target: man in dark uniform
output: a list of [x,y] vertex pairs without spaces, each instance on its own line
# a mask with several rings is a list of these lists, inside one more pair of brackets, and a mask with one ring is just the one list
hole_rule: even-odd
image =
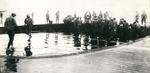
[[116,18],[113,18],[113,20],[112,31],[113,37],[117,38],[116,37],[117,24]]
[[146,24],[147,15],[144,10],[141,16],[141,21],[142,25],[144,22]]
[[109,16],[108,12],[105,12],[104,14],[104,18],[105,20],[109,20]]
[[58,10],[55,15],[56,15],[56,23],[59,24],[59,10]]
[[99,17],[99,19],[103,19],[103,15],[101,10],[100,12]]
[[137,11],[136,10],[135,22],[139,23],[138,22],[139,18],[139,15]]
[[[13,47],[13,42],[15,34],[14,30],[15,28],[16,26],[17,28],[17,24],[15,18],[16,14],[14,13],[12,13],[10,17],[6,18],[6,20],[4,24],[4,26],[7,31],[8,37],[9,35],[9,40],[7,48],[7,50],[12,50]],[[12,45],[12,48],[10,49],[9,49],[11,45]]]
[[129,33],[130,35],[128,28],[129,30],[129,26],[128,22],[125,21],[127,20],[124,20],[123,25],[123,41],[125,42],[129,42],[129,35],[130,37]]
[[49,24],[50,18],[49,11],[47,11],[46,16],[46,20],[47,24]]
[[29,14],[28,14],[26,19],[25,17],[25,22],[24,20],[25,25],[27,28],[27,33],[29,36],[30,37],[31,37],[31,33],[33,24],[33,20],[31,19]]

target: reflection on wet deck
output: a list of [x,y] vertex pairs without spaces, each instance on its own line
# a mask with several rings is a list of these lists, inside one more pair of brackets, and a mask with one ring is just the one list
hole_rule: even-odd
[[[45,54],[54,55],[65,54],[77,52],[98,48],[106,46],[111,46],[116,45],[116,41],[107,42],[106,40],[99,39],[99,37],[96,37],[92,38],[88,35],[77,34],[67,33],[33,33],[31,39],[28,35],[24,34],[17,34],[15,35],[14,44],[15,49],[16,49],[14,53],[15,55],[28,56],[35,55],[33,56],[42,55],[47,55]],[[3,34],[1,35],[0,36],[4,39],[0,39],[1,43],[1,47],[3,51],[2,55],[5,55],[5,49],[7,45],[8,39],[7,34]],[[110,43],[112,44],[109,44]]]

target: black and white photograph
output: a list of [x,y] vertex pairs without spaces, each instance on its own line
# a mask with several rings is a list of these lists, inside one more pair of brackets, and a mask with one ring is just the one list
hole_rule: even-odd
[[0,0],[0,73],[150,73],[150,0]]

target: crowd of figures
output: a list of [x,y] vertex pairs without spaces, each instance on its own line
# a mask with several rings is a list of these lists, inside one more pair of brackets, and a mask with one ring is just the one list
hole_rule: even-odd
[[145,25],[140,26],[142,25],[139,24],[139,16],[138,12],[136,12],[135,21],[132,21],[134,22],[129,24],[124,18],[121,18],[119,22],[119,24],[116,20],[116,18],[111,18],[108,13],[109,12],[105,12],[103,16],[101,10],[99,16],[96,16],[96,12],[95,14],[94,10],[92,15],[89,11],[87,11],[84,16],[84,24],[82,21],[81,17],[77,17],[75,13],[73,18],[71,15],[69,15],[63,19],[64,23],[69,23],[73,24],[76,31],[76,32],[81,33],[87,34],[92,36],[96,36],[100,38],[98,39],[105,39],[109,41],[110,40],[115,40],[119,39],[120,41],[127,42],[130,40],[134,40],[133,41],[141,37],[148,35],[148,30],[146,26],[146,23],[147,15],[144,10],[141,16],[141,23]]
[[[100,15],[96,15],[96,14],[93,10],[93,14],[90,13],[90,11],[87,11],[84,16],[84,23],[93,23],[98,22],[102,20],[110,20],[115,18],[111,18],[108,12],[106,12],[103,14],[101,10],[99,14]],[[81,17],[77,17],[76,13],[75,13],[73,18],[71,15],[66,16],[63,21],[65,23],[78,23],[79,26],[81,22],[82,24],[82,20]],[[144,10],[143,13],[141,15],[141,24],[146,24],[147,15]],[[136,10],[136,14],[135,17],[132,17],[136,20],[134,22],[140,23],[139,22],[140,16],[138,12]]]

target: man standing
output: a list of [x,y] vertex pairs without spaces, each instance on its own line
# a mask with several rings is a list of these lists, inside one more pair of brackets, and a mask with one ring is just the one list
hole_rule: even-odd
[[103,19],[103,15],[101,10],[100,12],[99,17],[100,20]]
[[59,9],[56,13],[56,23],[59,24]]
[[87,11],[84,16],[85,21],[84,19],[85,23],[90,23],[91,19],[91,15],[90,11]]
[[114,37],[115,39],[116,37],[117,24],[116,18],[114,18],[113,21],[112,29],[112,33]]
[[147,15],[144,10],[141,16],[141,21],[142,25],[144,22],[146,24]]
[[46,21],[48,25],[50,19],[49,12],[50,11],[47,11],[46,16]]
[[78,24],[79,27],[83,26],[82,25],[82,21],[81,17],[79,17]]
[[25,22],[24,20],[25,25],[27,28],[27,33],[29,36],[30,37],[31,37],[31,33],[33,24],[33,20],[31,19],[29,14],[28,14],[26,19],[25,17]]
[[109,15],[107,11],[106,12],[105,14],[104,12],[104,19],[107,20],[109,19]]
[[[14,39],[15,34],[14,30],[16,26],[17,28],[17,24],[15,18],[16,14],[14,13],[12,13],[10,17],[6,18],[6,20],[4,24],[5,29],[6,28],[8,36],[9,36],[9,40],[7,48],[7,50],[13,50],[12,49],[13,47],[13,41]],[[11,45],[12,47],[11,49],[10,49],[9,49]]]
[[139,15],[137,11],[136,10],[135,22],[139,23],[138,22],[139,18]]
[[92,16],[95,17],[96,16],[96,12],[95,14],[94,10]]
[[72,21],[74,23],[74,27],[77,28],[78,23],[78,19],[76,15],[76,13],[75,13],[73,18]]

